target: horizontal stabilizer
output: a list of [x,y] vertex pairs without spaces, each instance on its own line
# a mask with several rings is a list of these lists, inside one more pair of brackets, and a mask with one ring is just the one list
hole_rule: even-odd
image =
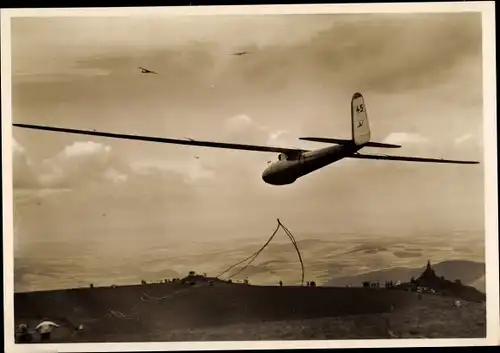
[[390,160],[401,161],[420,162],[437,163],[460,164],[479,164],[479,161],[470,161],[456,160],[436,159],[432,158],[412,157],[401,156],[379,155],[368,155],[356,153],[350,156],[345,157],[348,158],[365,159],[380,160]]
[[299,140],[313,141],[316,142],[332,143],[337,144],[345,144],[352,143],[352,140],[346,139],[325,138],[317,137],[300,137]]
[[[353,142],[352,140],[344,139],[325,138],[317,137],[301,137],[300,140],[302,140],[318,142],[330,143],[343,145],[344,144],[348,144]],[[384,143],[374,142],[368,142],[363,146],[366,147],[391,148],[400,148],[401,146],[402,145],[397,145]]]
[[390,144],[377,142],[372,142],[370,141],[364,145],[364,147],[389,148],[401,148],[401,145]]

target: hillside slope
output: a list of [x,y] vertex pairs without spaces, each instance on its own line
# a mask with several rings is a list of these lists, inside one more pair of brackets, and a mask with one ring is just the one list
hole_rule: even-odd
[[[271,287],[218,283],[212,285],[193,285],[177,283],[163,283],[129,286],[79,289],[15,294],[15,324],[26,323],[33,327],[43,318],[54,320],[62,326],[53,332],[53,342],[85,341],[89,342],[191,340],[218,339],[224,340],[279,339],[348,338],[387,338],[386,315],[390,315],[398,328],[413,327],[416,319],[422,326],[422,320],[432,320],[425,325],[443,325],[441,330],[428,329],[429,334],[433,331],[448,337],[479,337],[484,335],[484,310],[480,304],[471,303],[458,310],[453,307],[453,299],[434,295],[425,295],[425,300],[419,300],[415,293],[397,290],[361,288],[305,287]],[[457,321],[456,315],[467,315],[476,321],[467,323]],[[78,325],[83,325],[83,332],[74,330]]]

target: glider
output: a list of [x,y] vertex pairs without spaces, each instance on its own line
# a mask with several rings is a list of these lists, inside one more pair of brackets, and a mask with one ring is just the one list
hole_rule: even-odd
[[375,154],[362,154],[358,152],[363,148],[401,148],[399,145],[370,141],[371,135],[364,97],[359,93],[355,93],[351,100],[351,139],[344,139],[321,137],[302,137],[298,139],[303,140],[333,144],[326,147],[314,150],[256,145],[217,142],[188,139],[178,139],[159,137],[120,134],[116,133],[90,131],[56,127],[22,124],[12,124],[17,127],[66,133],[153,142],[193,146],[264,152],[271,152],[278,153],[278,160],[269,164],[262,174],[263,181],[272,185],[284,185],[291,184],[299,178],[319,169],[345,158],[349,158],[365,160],[378,160],[435,163],[468,164],[478,164],[478,161],[453,160],[445,159]]
[[142,67],[138,67],[140,70],[141,68],[141,73],[145,73],[158,74],[158,73],[147,69]]

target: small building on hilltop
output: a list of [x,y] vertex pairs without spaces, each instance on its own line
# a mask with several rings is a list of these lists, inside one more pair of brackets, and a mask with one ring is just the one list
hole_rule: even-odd
[[444,284],[444,279],[437,276],[434,270],[431,265],[430,261],[428,261],[424,271],[418,278],[411,277],[410,281],[405,283],[399,283],[397,286],[398,289],[410,291],[421,292],[431,292],[435,293],[437,288],[442,288]]
[[229,283],[227,282],[215,277],[211,277],[207,276],[204,273],[203,275],[197,274],[193,271],[190,271],[188,275],[180,280],[181,284],[187,284],[191,285],[202,284],[212,285],[215,283]]
[[427,265],[421,275],[416,279],[412,277],[409,281],[398,285],[394,288],[401,290],[417,292],[421,295],[421,293],[428,293],[453,297],[465,300],[479,302],[485,300],[485,294],[473,287],[462,284],[458,278],[452,281],[446,279],[442,276],[438,276],[429,261],[427,261]]
[[431,265],[430,261],[428,259],[427,263],[425,271],[424,271],[420,277],[422,278],[422,277],[426,278],[424,277],[432,278],[437,277],[437,276],[434,270]]
[[473,287],[464,285],[458,280],[451,281],[446,279],[442,276],[438,276],[435,272],[428,260],[426,268],[422,274],[415,280],[418,289],[422,292],[427,292],[449,296],[466,300],[480,302],[486,295]]

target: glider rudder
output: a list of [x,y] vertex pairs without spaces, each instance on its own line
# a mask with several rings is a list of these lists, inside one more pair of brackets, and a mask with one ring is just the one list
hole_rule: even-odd
[[351,110],[352,132],[352,139],[357,146],[361,146],[364,145],[370,141],[371,136],[367,114],[366,107],[362,94],[358,92],[353,94],[351,102]]

